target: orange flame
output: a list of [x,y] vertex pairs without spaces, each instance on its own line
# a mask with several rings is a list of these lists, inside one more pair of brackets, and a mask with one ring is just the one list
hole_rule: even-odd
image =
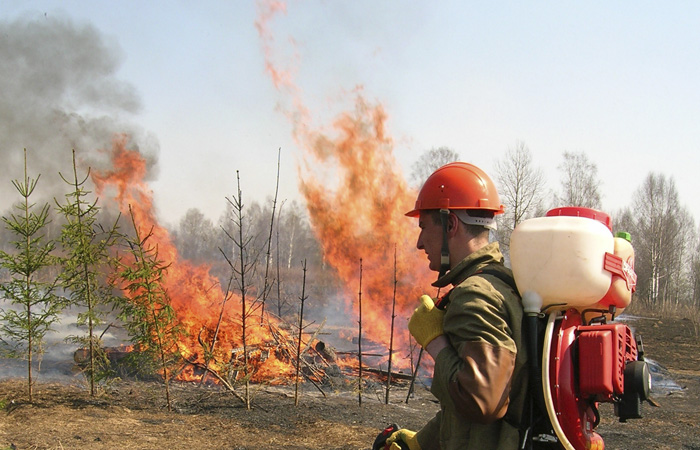
[[[299,127],[299,136],[307,155],[306,166],[300,177],[301,190],[306,199],[311,221],[322,245],[328,262],[336,269],[346,288],[345,303],[358,315],[359,286],[362,281],[362,323],[363,337],[367,336],[373,341],[389,347],[392,304],[394,297],[394,278],[397,282],[395,298],[397,320],[394,333],[394,348],[403,351],[409,348],[406,321],[416,306],[418,297],[429,289],[434,276],[429,271],[423,254],[414,247],[417,234],[415,220],[403,216],[413,206],[417,193],[408,186],[393,155],[393,143],[385,129],[386,115],[381,105],[369,105],[358,92],[354,113],[343,113],[333,124],[338,136],[333,138],[316,132],[308,132]],[[334,177],[338,186],[330,187],[328,183],[320,181],[315,174],[335,165]],[[406,366],[399,351],[398,366]],[[360,280],[360,260],[362,260],[362,280]]]
[[[304,159],[299,176],[300,189],[305,198],[314,230],[323,246],[325,259],[336,269],[346,288],[344,300],[347,308],[357,317],[358,309],[359,265],[362,258],[363,336],[389,347],[394,275],[397,280],[396,290],[397,320],[394,341],[400,366],[407,367],[408,360],[400,361],[410,347],[406,321],[414,309],[421,294],[435,292],[430,286],[436,275],[428,270],[425,256],[414,247],[418,229],[415,222],[403,215],[413,207],[417,192],[408,187],[393,153],[393,141],[386,129],[387,114],[381,105],[371,105],[363,97],[360,88],[356,90],[355,111],[340,114],[333,124],[334,137],[312,129],[309,111],[302,100],[300,90],[290,77],[294,70],[281,68],[273,60],[273,38],[270,25],[276,13],[286,13],[286,6],[279,1],[258,1],[260,15],[256,24],[264,49],[266,69],[276,88],[290,96],[293,111],[286,113],[293,125],[295,139],[304,150]],[[397,261],[394,269],[394,249]]]
[[[202,365],[205,363],[201,341],[211,345],[220,313],[224,309],[214,354],[215,358],[209,365],[217,371],[230,361],[233,348],[242,347],[241,318],[241,298],[233,296],[224,303],[224,294],[215,277],[210,275],[208,266],[192,264],[180,258],[167,230],[158,224],[153,209],[152,193],[143,179],[146,172],[145,160],[138,152],[127,148],[128,138],[123,135],[115,138],[111,152],[113,169],[105,172],[92,171],[92,178],[99,196],[115,200],[122,214],[127,214],[131,205],[135,223],[140,229],[146,231],[152,230],[151,244],[158,246],[158,259],[170,264],[165,279],[165,287],[178,320],[186,328],[187,334],[178,344],[181,353],[188,361]],[[271,355],[257,365],[252,380],[257,381],[268,380],[272,373],[276,376],[293,374],[292,364],[280,364],[272,351]],[[247,318],[246,339],[247,345],[251,347],[262,346],[275,341],[268,328],[259,325],[261,321],[258,315],[257,321],[254,317]],[[189,372],[183,371],[180,376],[186,379]]]

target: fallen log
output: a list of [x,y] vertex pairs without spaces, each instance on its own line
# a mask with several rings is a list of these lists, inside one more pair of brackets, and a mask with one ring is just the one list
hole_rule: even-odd
[[[413,375],[400,372],[393,372],[392,370],[391,375],[392,379],[410,381],[413,377]],[[368,368],[364,367],[363,371],[380,375],[387,377],[389,376],[389,372],[385,370],[379,369]]]
[[328,346],[322,341],[318,341],[314,347],[314,349],[319,355],[323,357],[325,361],[336,362],[337,358],[336,352],[333,348]]
[[[352,355],[357,356],[359,352],[353,351],[337,351],[336,354],[341,355]],[[381,354],[377,354],[371,353],[362,352],[362,356],[378,357],[382,357],[386,355]]]
[[[112,364],[116,364],[128,355],[133,350],[129,347],[104,347],[101,349],[95,348],[96,353],[101,350]],[[76,350],[73,355],[73,358],[76,364],[83,366],[90,364],[90,353],[89,348],[82,347]]]

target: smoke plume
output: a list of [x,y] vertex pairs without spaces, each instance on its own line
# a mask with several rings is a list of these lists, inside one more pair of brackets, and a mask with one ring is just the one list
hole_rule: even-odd
[[67,18],[41,16],[37,18],[24,18],[9,22],[0,20],[0,102],[0,153],[3,163],[0,173],[0,209],[5,210],[19,198],[10,180],[23,179],[23,148],[27,150],[29,176],[35,178],[40,175],[35,202],[40,198],[49,201],[54,197],[62,201],[67,187],[58,174],[72,175],[72,149],[76,151],[80,173],[90,167],[104,171],[110,163],[109,152],[115,135],[129,135],[130,147],[138,149],[147,159],[149,178],[155,176],[158,148],[157,140],[130,122],[140,109],[140,100],[133,86],[116,76],[123,57],[114,41],[104,38],[96,28],[87,24],[79,24]]

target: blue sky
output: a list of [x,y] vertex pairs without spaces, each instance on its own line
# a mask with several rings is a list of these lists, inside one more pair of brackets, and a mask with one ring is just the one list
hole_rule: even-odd
[[[632,194],[651,170],[674,178],[683,205],[700,221],[700,203],[696,198],[700,160],[700,3],[635,1],[606,2],[322,1],[287,1],[286,12],[269,21],[274,63],[293,71],[293,81],[318,127],[328,126],[339,112],[353,108],[352,89],[361,84],[365,98],[384,105],[397,161],[408,175],[411,165],[426,149],[447,145],[487,171],[520,140],[533,152],[534,164],[544,170],[550,189],[559,188],[559,166],[564,151],[584,152],[598,168],[604,209],[611,212],[630,203]],[[282,149],[281,199],[298,199],[296,165],[301,153],[293,139],[292,126],[283,113],[291,98],[275,88],[265,69],[263,46],[254,24],[260,11],[254,1],[118,1],[10,1],[0,4],[0,19],[66,17],[75,23],[92,25],[120,58],[115,77],[132,87],[140,105],[130,116],[159,147],[157,176],[152,185],[159,213],[166,222],[176,222],[189,208],[197,207],[215,221],[236,188],[235,170],[240,170],[244,196],[260,200],[274,193],[278,148]]]

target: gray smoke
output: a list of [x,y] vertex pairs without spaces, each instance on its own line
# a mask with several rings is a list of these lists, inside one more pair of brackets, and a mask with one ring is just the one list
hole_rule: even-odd
[[29,177],[35,178],[40,174],[37,197],[50,202],[54,197],[62,201],[68,187],[59,177],[59,172],[72,178],[72,150],[75,149],[79,165],[79,175],[88,168],[104,170],[110,167],[108,156],[115,134],[130,135],[129,148],[138,149],[147,159],[149,166],[149,176],[154,178],[159,147],[156,140],[133,123],[134,116],[140,109],[140,99],[132,85],[119,79],[116,74],[123,57],[116,43],[103,37],[98,30],[89,24],[78,24],[67,18],[47,17],[42,15],[38,18],[23,18],[12,22],[0,21],[0,155],[3,163],[0,167],[0,210],[5,210],[20,198],[11,182],[23,178],[23,149],[27,148]]

